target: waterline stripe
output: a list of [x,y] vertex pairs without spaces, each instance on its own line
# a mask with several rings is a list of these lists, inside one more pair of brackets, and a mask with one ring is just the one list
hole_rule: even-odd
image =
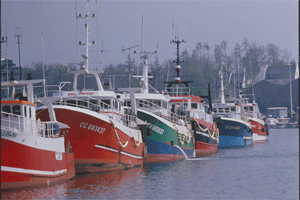
[[[118,153],[118,150],[116,149],[103,146],[97,144],[96,146],[95,144],[95,147],[107,150]],[[139,156],[132,154],[122,151],[121,150],[121,154],[125,155],[138,159],[142,159],[142,156]]]
[[56,171],[47,171],[35,170],[19,168],[3,166],[1,166],[1,171],[5,171],[14,172],[30,174],[41,175],[57,175],[62,173],[67,172],[67,169],[60,170]]
[[142,159],[142,156],[139,156],[135,155],[122,151],[121,150],[121,154],[123,154],[137,159]]
[[95,144],[95,147],[107,150],[112,151],[118,153],[118,150],[116,149],[103,146],[97,144],[96,146]]

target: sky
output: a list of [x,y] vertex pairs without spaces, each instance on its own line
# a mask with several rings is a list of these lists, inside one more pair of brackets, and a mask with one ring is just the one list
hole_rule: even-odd
[[[97,5],[95,0],[91,0],[92,10],[98,16],[90,21],[90,41],[95,41],[95,45],[91,46],[89,55],[90,69],[101,69],[102,65],[125,63],[129,53],[134,60],[139,60],[139,55],[133,54],[134,49],[138,52],[146,50],[150,52],[156,51],[160,63],[175,58],[176,46],[169,42],[179,34],[179,39],[185,39],[186,43],[181,43],[180,50],[187,50],[190,55],[199,42],[206,42],[211,46],[218,45],[224,40],[228,42],[228,51],[232,52],[236,43],[242,44],[244,37],[250,42],[255,42],[260,45],[274,44],[282,50],[286,49],[292,52],[291,58],[299,62],[299,29],[298,24],[299,11],[298,0],[267,1],[209,0],[178,1],[164,0],[144,1],[140,0],[134,1],[127,0],[119,1],[98,0]],[[1,21],[2,37],[6,36],[7,31],[8,42],[1,44],[2,51],[1,58],[5,58],[7,53],[8,59],[12,60],[19,67],[19,57],[15,27],[21,27],[21,34],[20,55],[22,67],[43,60],[43,54],[45,64],[59,63],[65,65],[82,61],[83,47],[78,45],[78,41],[83,41],[82,33],[84,25],[83,21],[76,19],[75,14],[84,13],[86,0],[55,0],[49,1],[41,0],[37,1],[29,0],[1,0]],[[150,58],[150,62],[154,60],[154,56]],[[210,51],[212,56],[213,47]],[[139,45],[139,47],[130,48]]]

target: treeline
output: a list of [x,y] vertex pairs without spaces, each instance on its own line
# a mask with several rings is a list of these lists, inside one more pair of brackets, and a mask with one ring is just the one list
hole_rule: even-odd
[[[283,65],[290,61],[291,53],[289,50],[282,50],[277,46],[273,44],[261,45],[255,42],[250,42],[246,38],[240,43],[236,43],[233,49],[229,49],[229,45],[225,40],[218,44],[213,46],[205,42],[198,42],[191,54],[185,50],[180,53],[180,59],[185,61],[181,64],[181,80],[189,80],[193,82],[189,84],[192,90],[195,95],[207,95],[207,86],[210,82],[213,98],[218,98],[219,83],[218,80],[218,71],[242,73],[246,72],[246,83],[251,83],[252,77],[254,78],[259,72],[261,66],[268,65]],[[135,87],[139,87],[139,81],[131,76],[135,74],[142,74],[142,67],[139,61],[135,61],[129,54],[125,63],[120,63],[116,65],[111,64],[105,67],[101,73],[99,72],[102,82],[105,88],[114,88]],[[173,80],[176,75],[173,62],[176,58],[170,58],[173,60],[164,60],[161,64],[156,56],[154,59],[149,60],[150,65],[149,70],[149,74],[154,77],[149,82],[155,89],[161,92],[167,86],[164,82]],[[57,85],[63,81],[73,81],[73,74],[68,72],[78,70],[79,66],[75,64],[64,65],[57,63],[44,65],[46,81],[47,85]],[[34,62],[29,66],[22,67],[22,78],[27,80],[27,74],[30,73],[33,79],[39,79],[43,77],[43,71],[42,62]],[[9,78],[12,70],[13,71],[15,79],[19,79],[19,68],[10,60],[8,60]],[[6,81],[6,60],[1,63],[1,77],[2,81]],[[225,79],[227,93],[233,92],[233,83]],[[294,59],[291,62],[295,64]]]

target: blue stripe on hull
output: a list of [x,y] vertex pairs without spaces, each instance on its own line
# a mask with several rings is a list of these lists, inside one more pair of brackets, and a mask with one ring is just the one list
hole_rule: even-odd
[[252,144],[252,139],[244,139],[245,136],[249,138],[252,138],[253,133],[251,128],[245,124],[235,121],[230,120],[222,119],[223,124],[219,126],[219,146],[217,146],[221,149],[228,148],[233,148],[244,147]]
[[[147,144],[147,154],[158,154],[165,155],[163,154],[179,155],[183,155],[183,153],[181,151],[181,150],[174,146],[168,144],[155,141],[149,139],[145,139],[145,143]],[[195,150],[193,149],[185,149],[181,148],[185,153],[188,157],[194,157],[194,154]]]

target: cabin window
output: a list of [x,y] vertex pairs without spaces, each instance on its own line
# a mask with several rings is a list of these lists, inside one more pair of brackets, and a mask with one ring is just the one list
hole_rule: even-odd
[[221,113],[223,113],[223,108],[218,108],[218,112]]
[[[2,107],[2,111],[9,113],[11,113],[11,107],[9,105],[5,105]],[[3,113],[3,117],[8,117],[8,114]]]
[[205,113],[208,113],[209,111],[209,106],[205,105],[204,107]]
[[192,103],[191,106],[191,108],[197,109],[197,103]]
[[17,115],[21,115],[21,109],[19,105],[15,105],[12,107],[13,113],[13,114]]
[[231,107],[231,111],[234,112],[236,111],[236,108],[235,107]]
[[96,111],[98,107],[97,102],[97,100],[93,99],[94,100],[90,100],[89,105],[90,108],[94,111]]
[[244,107],[244,108],[247,112],[249,109],[249,107]]
[[159,106],[161,106],[161,102],[159,101],[153,101],[153,103]]
[[116,100],[114,104],[115,109],[118,109],[118,102]]
[[68,100],[66,101],[67,105],[76,107],[76,100]]
[[253,107],[249,107],[249,110],[252,111],[253,111]]
[[28,107],[24,106],[24,116],[27,117],[27,108]]
[[131,102],[130,101],[126,101],[125,104],[125,106],[131,107]]
[[162,104],[163,108],[167,109],[167,102],[164,102],[163,100]]
[[140,100],[138,104],[139,104],[139,107],[143,107],[143,104],[141,100]]
[[110,107],[110,100],[101,100],[101,107],[107,108],[106,109]]
[[31,114],[31,107],[29,107],[29,117],[31,118],[32,117]]
[[217,110],[218,109],[214,108],[212,109],[214,113],[217,113]]
[[78,99],[78,103],[79,107],[87,107],[87,102],[79,100]]
[[229,109],[230,111],[229,107],[225,107],[225,112],[228,113],[229,113]]

